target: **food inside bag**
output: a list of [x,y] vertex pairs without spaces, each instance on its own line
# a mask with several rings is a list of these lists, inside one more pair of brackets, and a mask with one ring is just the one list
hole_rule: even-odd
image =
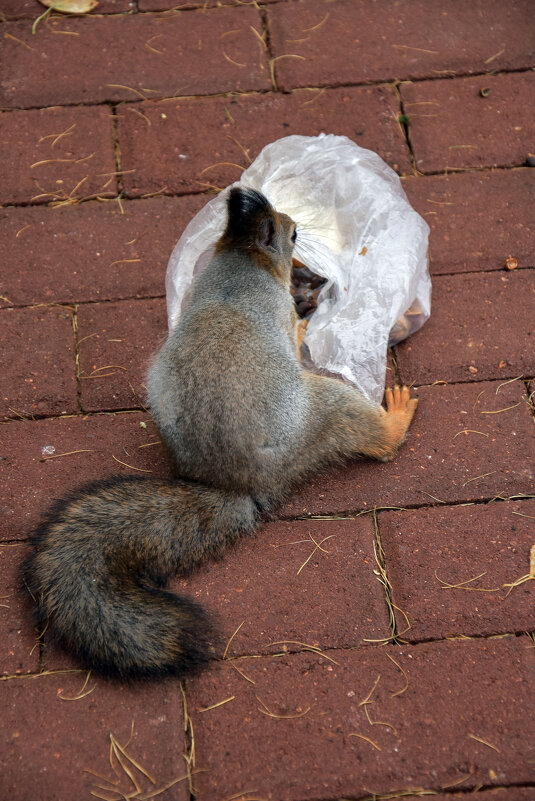
[[[380,403],[384,392],[387,349],[420,328],[429,316],[431,284],[428,269],[427,245],[429,228],[426,223],[410,206],[398,176],[378,155],[357,145],[346,137],[323,134],[317,137],[289,136],[266,146],[236,184],[261,191],[278,211],[286,213],[297,223],[297,234],[292,287],[298,313],[309,318],[304,344],[304,363],[312,369],[337,375],[355,385],[371,400]],[[169,328],[173,328],[188,300],[193,280],[208,264],[226,224],[227,188],[205,206],[188,225],[174,249],[167,268],[166,285]]]

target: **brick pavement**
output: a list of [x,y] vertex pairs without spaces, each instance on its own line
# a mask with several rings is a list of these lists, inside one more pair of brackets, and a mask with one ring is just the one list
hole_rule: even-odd
[[[2,79],[0,83],[0,248],[0,328],[5,358],[1,375],[0,626],[2,712],[0,798],[68,801],[90,797],[214,801],[334,801],[433,795],[439,801],[453,801],[474,794],[483,801],[535,800],[535,606],[532,580],[507,588],[529,573],[529,550],[535,542],[534,412],[535,172],[525,161],[535,150],[535,32],[531,0],[400,0],[264,0],[258,3],[233,0],[105,0],[87,17],[50,16],[31,26],[44,9],[36,0],[0,0]],[[191,577],[174,579],[172,587],[202,602],[217,619],[225,656],[195,680],[126,686],[93,678],[31,628],[31,607],[17,580],[29,532],[50,500],[82,482],[117,471],[169,476],[165,459],[143,403],[144,371],[166,328],[163,280],[167,258],[185,224],[217,189],[232,181],[266,143],[290,133],[315,134],[324,131],[344,134],[377,152],[397,171],[412,203],[431,225],[432,318],[421,331],[390,353],[391,374],[418,387],[420,405],[407,445],[390,465],[363,461],[312,479],[259,534]],[[515,272],[503,269],[510,255],[519,261]]]

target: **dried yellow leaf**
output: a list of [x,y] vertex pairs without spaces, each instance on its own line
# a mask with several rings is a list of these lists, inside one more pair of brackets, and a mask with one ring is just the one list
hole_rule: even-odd
[[98,0],[39,0],[46,7],[58,12],[76,14],[84,14],[89,12],[98,6]]

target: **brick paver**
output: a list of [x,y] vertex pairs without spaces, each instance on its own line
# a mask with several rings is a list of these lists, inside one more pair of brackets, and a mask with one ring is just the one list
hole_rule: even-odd
[[[135,791],[129,772],[143,793],[155,792],[174,782],[170,789],[157,796],[165,801],[187,801],[189,794],[182,753],[184,749],[181,693],[176,683],[138,687],[101,682],[90,675],[86,685],[87,670],[73,673],[59,673],[32,678],[20,678],[0,683],[3,714],[0,756],[3,792],[13,801],[28,801],[28,786],[33,786],[35,797],[67,801],[73,798],[91,798],[93,793],[114,797],[114,783],[123,795]],[[132,758],[145,773],[138,769],[131,761]],[[47,733],[43,738],[36,735],[40,732]]]
[[[172,0],[138,0],[138,7],[140,11],[168,11],[174,13],[178,13],[186,9],[197,9],[204,10],[218,6],[234,6],[238,4],[235,0],[187,0],[178,4]],[[269,3],[278,2],[278,0],[262,0],[262,6]]]
[[74,369],[74,341],[72,308],[51,305],[17,309],[10,308],[0,311],[0,334],[5,362],[0,383],[0,412],[3,417],[32,416],[72,413],[78,411],[77,390]]
[[[196,800],[223,799],[241,793],[285,801],[363,796],[411,787],[439,790],[458,783],[466,790],[479,786],[531,781],[535,723],[522,712],[535,689],[535,661],[528,637],[508,639],[446,642],[422,645],[328,652],[337,664],[313,653],[267,659],[242,659],[238,666],[255,684],[251,684],[230,667],[223,666],[188,684],[189,711],[194,723],[197,768],[208,769],[195,777]],[[201,710],[224,701],[228,702],[213,709]],[[389,659],[391,655],[406,675]],[[367,720],[366,710],[375,726]]]
[[[216,9],[205,14],[193,13],[173,16],[134,15],[72,19],[58,17],[39,27],[34,38],[27,22],[6,23],[6,33],[12,37],[5,43],[6,59],[0,102],[4,105],[24,107],[62,103],[94,103],[150,97],[205,94],[233,90],[246,91],[269,88],[270,84],[265,48],[260,39],[260,16],[254,8]],[[76,67],[67,71],[57,71],[56,64],[66,58]],[[74,35],[58,35],[63,31]]]
[[535,182],[533,172],[528,167],[511,170],[488,171],[447,175],[403,178],[403,186],[411,202],[430,226],[430,271],[432,275],[452,273],[503,269],[506,257],[515,257],[520,267],[535,266],[535,223],[531,210],[535,202]]
[[0,114],[0,158],[4,166],[2,183],[0,187],[0,200],[1,204],[38,202],[43,203],[58,200],[75,200],[92,196],[108,196],[116,194],[116,166],[113,149],[112,117],[108,107],[47,108],[41,110],[13,111]]
[[59,497],[83,482],[116,473],[142,471],[139,475],[167,476],[167,469],[160,445],[147,445],[158,441],[147,412],[97,415],[89,417],[73,417],[37,421],[12,422],[1,427],[1,434],[3,458],[0,462],[2,493],[1,499],[0,538],[7,541],[25,538],[36,524],[52,499]]
[[[410,121],[410,135],[418,170],[425,173],[464,168],[523,165],[532,149],[535,124],[530,109],[535,104],[535,74],[530,71],[519,74],[489,75],[451,80],[426,81],[419,83],[403,83],[400,87],[405,113]],[[481,96],[481,90],[490,90],[487,96]]]
[[[507,788],[496,788],[487,790],[481,792],[482,800],[487,801],[533,801],[534,793],[532,786],[520,787],[517,785]],[[449,793],[433,794],[433,801],[466,801],[466,793],[447,792]],[[421,798],[422,794],[416,795],[407,795],[403,793],[397,797],[405,799],[403,801],[416,801],[417,798]]]
[[[355,462],[344,468],[314,479],[297,491],[282,511],[287,516],[309,514],[335,514],[339,511],[391,506],[422,505],[437,497],[448,504],[494,497],[500,493],[509,496],[518,492],[531,493],[535,488],[535,477],[532,458],[535,441],[535,430],[528,405],[523,399],[525,389],[521,381],[504,386],[495,394],[501,382],[481,382],[476,384],[440,385],[420,388],[417,393],[420,401],[407,441],[393,462],[384,465],[370,461]],[[492,413],[508,407],[514,407],[503,413]]]
[[85,304],[79,307],[78,314],[79,358],[82,408],[86,411],[138,408],[144,405],[146,392],[146,374],[150,358],[158,345],[164,340],[167,333],[167,321],[165,299],[156,299],[102,304]]
[[50,208],[43,206],[0,209],[0,248],[4,257],[0,305],[5,306],[55,301],[66,303],[100,300],[116,300],[135,297],[153,297],[164,293],[164,274],[170,253],[185,226],[209,198],[201,195],[178,198],[153,198],[138,202],[114,201],[103,203],[93,201],[79,205]]
[[383,588],[377,578],[373,546],[374,528],[370,517],[349,521],[300,521],[271,523],[261,529],[254,539],[243,542],[220,562],[210,565],[188,579],[176,579],[172,584],[176,592],[184,593],[198,601],[218,618],[222,638],[226,642],[237,628],[241,626],[229,649],[228,656],[299,649],[302,643],[321,648],[342,648],[365,644],[365,640],[389,637],[391,633]]
[[535,34],[532,23],[532,8],[529,0],[510,2],[505,6],[498,0],[477,0],[464,4],[441,0],[403,0],[397,4],[371,3],[364,0],[339,0],[334,9],[331,0],[297,0],[297,2],[276,3],[268,12],[273,50],[275,57],[277,82],[284,90],[300,86],[318,86],[398,79],[485,72],[491,69],[515,69],[532,67],[535,56]]
[[[47,14],[39,0],[0,0],[0,253],[0,337],[2,344],[0,452],[0,664],[0,799],[66,801],[85,798],[179,801],[332,801],[432,795],[439,801],[463,801],[469,794],[486,801],[535,801],[534,588],[529,575],[535,513],[535,423],[532,309],[535,284],[534,169],[535,35],[532,0],[259,0],[102,0],[88,16]],[[311,478],[273,519],[222,557],[191,576],[174,578],[170,587],[206,606],[219,631],[213,663],[195,679],[131,685],[97,679],[53,643],[50,627],[36,646],[31,600],[20,582],[20,564],[29,550],[28,536],[51,501],[86,481],[117,473],[169,478],[167,461],[144,403],[145,368],[166,332],[164,272],[171,250],[188,222],[216,191],[235,180],[267,143],[292,134],[316,135],[321,132],[342,134],[380,154],[402,178],[409,199],[431,227],[432,316],[421,331],[389,352],[387,380],[412,383],[421,401],[406,443],[391,464],[360,460]],[[509,257],[519,262],[512,272],[504,268]]]
[[[386,512],[380,514],[379,527],[394,603],[407,614],[411,627],[402,637],[411,641],[441,638],[456,635],[492,635],[512,631],[535,631],[535,583],[529,580],[514,588],[504,587],[529,574],[529,555],[534,539],[532,522],[535,518],[535,501],[528,500],[524,502],[498,502],[488,505],[424,509],[407,512]],[[398,612],[398,631],[405,630],[408,624]],[[462,585],[453,588],[448,585]]]
[[451,381],[485,380],[500,377],[505,379],[533,375],[535,370],[535,269],[479,275],[475,274],[436,277],[433,282],[433,314],[426,327],[396,348],[396,358],[405,382],[420,384],[427,384],[446,378]]
[[0,550],[1,597],[0,602],[0,640],[2,644],[0,655],[0,675],[38,672],[40,652],[32,624],[29,599],[21,588],[19,572],[21,564],[31,549],[21,543],[1,543]]
[[[201,191],[212,185],[224,186],[238,179],[240,173],[267,143],[292,134],[315,135],[324,132],[347,135],[363,147],[373,147],[392,166],[402,172],[410,172],[406,149],[396,119],[397,98],[392,87],[386,87],[334,89],[323,92],[303,90],[287,95],[277,94],[125,105],[118,109],[118,126],[126,191],[131,196],[160,191],[182,194]],[[192,128],[199,133],[191,138]]]

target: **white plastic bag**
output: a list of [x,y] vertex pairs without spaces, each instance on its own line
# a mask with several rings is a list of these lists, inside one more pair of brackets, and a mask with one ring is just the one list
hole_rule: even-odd
[[[266,146],[236,184],[254,188],[264,193],[276,209],[291,216],[297,224],[296,258],[316,273],[327,279],[318,298],[318,308],[310,319],[305,339],[312,368],[337,374],[355,385],[369,398],[380,404],[384,392],[387,348],[420,328],[429,316],[431,286],[427,263],[428,225],[410,206],[397,174],[374,152],[361,148],[346,137],[322,134],[318,137],[290,136]],[[167,269],[166,284],[169,329],[173,328],[188,300],[192,281],[207,265],[213,254],[213,246],[225,229],[228,188],[210,201],[189,224],[172,252]]]

